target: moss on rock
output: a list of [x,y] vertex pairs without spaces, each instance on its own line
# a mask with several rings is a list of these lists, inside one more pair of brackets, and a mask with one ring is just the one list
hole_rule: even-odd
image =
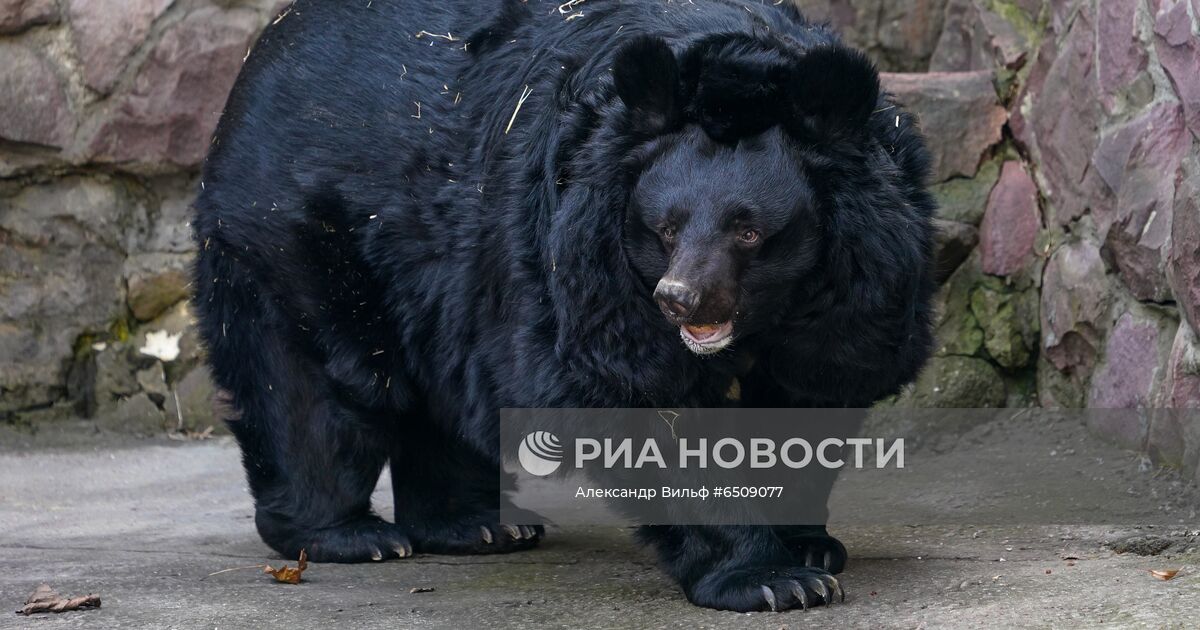
[[983,345],[989,356],[1001,366],[1009,370],[1016,370],[1030,366],[1036,357],[1040,333],[1039,318],[1039,296],[1035,290],[1014,291],[996,278],[983,278],[980,284],[971,290],[970,297],[970,311],[982,331]]
[[990,363],[980,358],[959,356],[943,356],[932,358],[917,380],[913,388],[897,401],[897,406],[906,407],[979,408],[1001,407],[1005,405],[1007,394],[1005,382],[998,370]]

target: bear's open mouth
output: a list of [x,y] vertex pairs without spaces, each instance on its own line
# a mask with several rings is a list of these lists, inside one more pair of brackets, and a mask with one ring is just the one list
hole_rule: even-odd
[[693,352],[699,354],[709,354],[717,352],[729,345],[732,339],[733,324],[731,320],[719,324],[703,325],[680,325],[680,334],[687,347]]

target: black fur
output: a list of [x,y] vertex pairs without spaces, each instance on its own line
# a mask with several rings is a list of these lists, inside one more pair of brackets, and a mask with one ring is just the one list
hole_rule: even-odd
[[[247,62],[222,118],[203,177],[194,225],[199,247],[195,304],[216,381],[239,411],[229,423],[241,446],[263,540],[288,557],[305,547],[313,560],[354,562],[419,552],[474,553],[517,550],[537,543],[542,530],[497,523],[497,410],[504,407],[699,407],[720,405],[735,377],[749,406],[866,406],[912,379],[930,350],[932,200],[924,188],[928,157],[911,119],[880,95],[875,69],[823,27],[806,24],[793,8],[752,1],[587,0],[580,18],[565,20],[555,0],[297,0],[289,14],[267,29]],[[846,552],[822,527],[647,527],[642,532],[693,602],[740,611],[828,603]],[[699,357],[681,343],[679,323],[664,317],[652,296],[659,276],[681,266],[706,287],[698,310],[714,321],[733,312],[736,344],[718,353]],[[389,462],[397,501],[394,525],[372,514],[369,497],[383,466]]]

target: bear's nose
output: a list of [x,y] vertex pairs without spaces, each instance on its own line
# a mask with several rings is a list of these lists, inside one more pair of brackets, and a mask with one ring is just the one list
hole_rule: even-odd
[[699,294],[680,281],[663,278],[657,285],[654,296],[660,306],[668,315],[680,320],[687,319],[696,308],[699,302]]

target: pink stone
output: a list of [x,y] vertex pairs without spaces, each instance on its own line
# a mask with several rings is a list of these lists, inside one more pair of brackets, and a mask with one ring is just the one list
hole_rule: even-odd
[[[945,9],[944,25],[936,48],[930,61],[930,69],[934,71],[961,71],[991,69],[1001,66],[1014,70],[1023,66],[1030,47],[1027,37],[1010,21],[1010,16],[998,13],[989,8],[990,3],[979,0],[950,0]],[[1040,1],[1009,6],[1018,9],[1028,19],[1035,21],[1041,10]]]
[[1109,312],[1113,299],[1113,291],[1107,280],[1105,267],[1097,245],[1090,240],[1081,239],[1066,243],[1053,252],[1046,266],[1043,277],[1040,310],[1043,352],[1049,362],[1059,371],[1078,374],[1085,378],[1095,366],[1108,325]]
[[72,33],[82,66],[83,77],[88,86],[102,93],[108,93],[122,70],[127,59],[144,40],[152,24],[171,4],[174,0],[123,0],[119,10],[108,4],[94,0],[70,0],[68,8]]
[[1200,331],[1200,165],[1188,161],[1182,171],[1182,177],[1175,195],[1168,277],[1177,303],[1192,331]]
[[1033,248],[1041,225],[1036,186],[1019,161],[1009,161],[1003,165],[1000,177],[989,197],[984,217],[980,227],[980,245],[982,268],[985,273],[1001,276],[1010,275],[1024,268],[1033,256]]
[[933,156],[932,167],[932,182],[940,182],[956,176],[971,177],[976,173],[981,157],[986,150],[1000,140],[1007,114],[997,98],[990,71],[951,73],[897,74],[884,73],[881,78],[884,86],[898,101],[918,117],[922,132],[926,135]]
[[1018,139],[1030,149],[1037,161],[1041,191],[1049,203],[1047,222],[1064,226],[1091,210],[1095,215],[1111,212],[1112,200],[1098,174],[1090,168],[1090,161],[1097,144],[1097,135],[1103,115],[1095,75],[1095,32],[1090,4],[1085,4],[1080,9],[1063,41],[1057,46],[1046,44],[1039,53],[1038,65],[1045,64],[1046,56],[1054,59],[1043,72],[1035,65],[1025,91],[1019,98],[1016,107],[1021,111],[1021,120],[1014,126]]
[[1155,21],[1155,48],[1161,64],[1171,81],[1173,87],[1183,104],[1188,128],[1195,134],[1200,135],[1200,40],[1193,33],[1185,2],[1177,0],[1164,0]]
[[1164,374],[1165,355],[1159,350],[1165,343],[1166,335],[1174,337],[1176,330],[1164,322],[1147,315],[1136,315],[1131,311],[1127,311],[1119,318],[1106,343],[1104,359],[1092,378],[1088,400],[1088,407],[1107,408],[1138,408],[1152,406],[1155,400],[1155,389]]
[[1155,461],[1200,473],[1200,413],[1194,410],[1200,410],[1200,345],[1194,332],[1186,325],[1181,325],[1175,337],[1167,362],[1166,375],[1156,408],[1152,411],[1146,450]]
[[[1174,203],[1175,174],[1191,146],[1191,137],[1184,124],[1183,111],[1178,103],[1161,103],[1109,136],[1113,141],[1098,148],[1095,158],[1097,170],[1113,188],[1117,196],[1117,205],[1109,226],[1107,217],[1097,216],[1098,229],[1107,229],[1105,251],[1110,254],[1124,282],[1139,300],[1168,301],[1171,297],[1171,289],[1167,279],[1168,252]],[[1128,156],[1121,165],[1121,158],[1127,151]]]
[[906,71],[914,71],[923,69],[938,40],[947,0],[785,0],[797,5],[810,22],[827,22],[841,34],[847,43],[871,53],[875,58],[884,60],[890,68]]
[[[989,47],[994,51],[997,61],[1007,68],[1016,69],[1022,66],[1029,43],[1024,35],[1022,35],[1012,23],[1000,15],[990,10],[979,8],[979,20],[981,28],[987,33]],[[1037,16],[1036,11],[1031,14]]]
[[54,22],[58,17],[58,9],[54,0],[0,0],[0,34],[13,34],[18,33],[36,25]]
[[1200,345],[1194,332],[1189,326],[1181,325],[1173,342],[1167,365],[1167,374],[1160,406],[1176,408],[1200,409]]
[[21,44],[0,42],[0,57],[3,61],[3,69],[0,73],[0,138],[16,142],[59,148],[67,146],[70,142],[75,128],[75,122],[67,96],[52,64],[32,49]]
[[227,11],[209,7],[194,12],[165,32],[143,64],[132,83],[113,97],[116,103],[90,144],[94,159],[103,162],[125,162],[153,166],[168,164],[188,167],[200,164],[208,149],[211,136],[250,43],[260,26],[260,18],[252,11],[236,9]]
[[1051,25],[1055,34],[1061,35],[1065,31],[1069,24],[1069,19],[1076,6],[1080,4],[1079,0],[1050,0],[1051,12]]
[[1146,68],[1148,54],[1135,35],[1135,16],[1137,9],[1137,2],[1099,2],[1099,13],[1097,17],[1098,76],[1101,91],[1107,106],[1111,108],[1115,96]]
[[1057,56],[1057,49],[1053,38],[1047,38],[1036,53],[1033,59],[1033,64],[1026,79],[1023,83],[1010,109],[1009,126],[1018,144],[1026,148],[1036,147],[1036,138],[1023,109],[1033,105],[1035,98],[1044,87],[1045,80],[1053,62]]

